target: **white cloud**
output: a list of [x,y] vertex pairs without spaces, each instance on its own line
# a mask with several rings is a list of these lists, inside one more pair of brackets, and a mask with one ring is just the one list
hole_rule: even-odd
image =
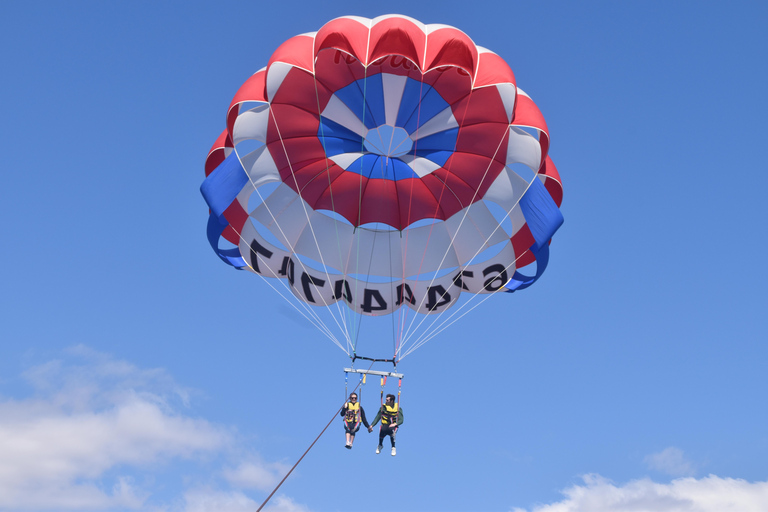
[[[184,512],[253,512],[262,504],[251,499],[239,492],[227,492],[204,490],[190,490],[185,495],[185,507]],[[295,502],[284,495],[278,495],[273,497],[265,508],[263,512],[309,512],[308,508]]]
[[695,471],[693,464],[684,457],[682,450],[674,447],[669,447],[660,452],[649,455],[644,460],[649,468],[673,476],[690,476],[694,475]]
[[[29,368],[23,375],[34,388],[34,396],[24,399],[0,398],[0,510],[121,510],[162,508],[152,496],[154,475],[177,460],[202,463],[223,455],[233,457],[228,468],[208,473],[223,475],[235,490],[228,493],[206,493],[210,499],[229,500],[233,508],[239,503],[254,504],[237,488],[271,490],[284,469],[283,465],[266,463],[253,455],[242,461],[243,446],[238,446],[233,430],[186,414],[191,392],[178,386],[163,369],[144,370],[78,345],[60,359]],[[201,493],[188,510],[207,510]],[[278,510],[301,510],[286,498],[288,505]]]
[[[536,506],[529,512],[763,512],[768,510],[768,482],[749,482],[740,479],[724,478],[712,475],[701,479],[689,478],[679,478],[667,484],[656,483],[648,479],[643,479],[631,481],[622,486],[617,486],[610,481],[598,475],[587,475],[583,477],[584,485],[575,485],[564,490],[565,499],[556,503]],[[512,512],[528,512],[524,509],[513,508]]]
[[269,464],[259,460],[243,462],[234,468],[228,468],[224,470],[224,477],[231,483],[236,486],[243,488],[253,488],[265,491],[270,491],[278,484],[280,480],[289,470],[289,466],[285,464],[275,463]]

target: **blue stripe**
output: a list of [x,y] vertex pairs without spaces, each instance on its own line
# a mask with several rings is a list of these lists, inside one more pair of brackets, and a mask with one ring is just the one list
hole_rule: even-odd
[[380,124],[384,124],[385,117],[383,95],[383,86],[381,76],[378,74],[367,78],[358,80],[335,92],[335,96],[339,98],[365,125],[369,129],[375,128]]
[[361,152],[363,149],[363,141],[362,137],[343,126],[331,120],[321,117],[321,123],[318,129],[318,137],[325,150],[327,156],[331,157],[339,154]]
[[362,175],[370,179],[384,179],[396,181],[409,178],[418,178],[418,176],[407,164],[396,158],[390,158],[370,153],[363,155],[352,163],[347,169],[347,171]]
[[[410,79],[409,82],[415,84],[414,89],[417,85],[421,90],[414,90],[406,87],[406,91],[417,96],[420,95],[421,99],[412,111],[410,115],[404,124],[400,124],[400,116],[398,116],[398,125],[406,129],[409,134],[416,133],[419,128],[449,106],[436,90],[432,87],[414,80]],[[405,114],[402,109],[402,102],[400,113]]]
[[527,288],[540,278],[549,263],[549,241],[562,224],[564,220],[562,214],[543,184],[539,179],[536,177],[520,201],[521,209],[527,224],[534,238],[535,242],[530,248],[536,259],[536,276],[526,276],[516,271],[509,283],[505,287],[510,292]]
[[201,193],[209,207],[218,217],[222,216],[224,212],[234,200],[249,180],[247,175],[234,150],[204,181],[200,188]]
[[207,224],[207,236],[209,243],[219,257],[224,262],[239,269],[246,267],[247,265],[245,261],[241,256],[238,248],[222,249],[218,247],[218,243],[225,228],[229,225],[225,220],[223,225],[221,221],[215,214],[211,213]]
[[247,266],[237,248],[225,249],[220,249],[218,245],[221,235],[228,225],[228,221],[224,217],[224,212],[232,203],[248,181],[248,177],[234,150],[204,181],[200,189],[205,200],[211,210],[207,226],[207,238],[214,251],[223,261],[235,267],[240,268]]

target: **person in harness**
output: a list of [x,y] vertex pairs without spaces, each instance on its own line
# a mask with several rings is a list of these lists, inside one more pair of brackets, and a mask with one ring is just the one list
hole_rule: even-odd
[[366,418],[363,407],[357,401],[358,397],[356,393],[351,393],[349,399],[344,405],[340,414],[344,419],[344,426],[346,437],[346,441],[345,448],[351,449],[354,441],[356,432],[359,430],[361,421],[365,426],[371,430]]
[[383,447],[383,440],[386,436],[390,436],[391,446],[391,455],[395,457],[396,453],[395,442],[397,429],[403,424],[404,418],[403,411],[395,401],[395,396],[389,393],[386,397],[386,401],[381,407],[378,413],[368,429],[370,433],[378,421],[381,420],[378,445],[376,451],[378,455]]

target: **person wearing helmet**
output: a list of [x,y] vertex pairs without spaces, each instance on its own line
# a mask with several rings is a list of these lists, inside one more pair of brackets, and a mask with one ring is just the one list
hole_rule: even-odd
[[399,403],[395,403],[395,396],[389,393],[386,397],[386,401],[381,407],[378,413],[368,429],[370,433],[376,424],[381,419],[381,424],[379,434],[379,439],[376,453],[379,454],[383,447],[383,440],[386,436],[390,437],[391,447],[391,455],[395,457],[396,453],[395,442],[397,429],[403,424],[404,418],[403,410],[399,407]]
[[340,413],[344,420],[344,426],[346,437],[346,441],[345,448],[351,449],[355,438],[356,432],[359,430],[361,421],[370,431],[370,427],[367,421],[363,407],[358,402],[358,395],[354,392],[350,394],[349,399],[344,405]]

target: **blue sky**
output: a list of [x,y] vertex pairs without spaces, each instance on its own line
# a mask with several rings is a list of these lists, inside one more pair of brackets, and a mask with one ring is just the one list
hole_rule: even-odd
[[[768,8],[763,2],[555,2],[283,2],[167,2],[10,2],[0,21],[3,65],[1,138],[5,183],[0,189],[4,251],[0,252],[0,510],[255,510],[343,402],[345,356],[254,276],[227,267],[213,254],[205,238],[207,208],[199,192],[206,152],[224,126],[226,108],[239,86],[290,36],[313,31],[339,15],[407,14],[423,22],[454,25],[510,62],[520,87],[532,96],[546,117],[552,139],[551,153],[564,182],[563,225],[552,243],[551,265],[539,283],[520,293],[494,297],[402,362],[405,423],[398,436],[398,457],[375,455],[375,435],[360,434],[352,451],[344,450],[341,422],[335,422],[269,504],[274,511],[385,510],[421,511],[464,510],[532,512],[621,510],[752,511],[768,509],[768,410],[765,406],[768,317],[764,195],[768,180],[762,149],[766,139]],[[362,390],[362,403],[372,417],[379,400],[376,382]]]

